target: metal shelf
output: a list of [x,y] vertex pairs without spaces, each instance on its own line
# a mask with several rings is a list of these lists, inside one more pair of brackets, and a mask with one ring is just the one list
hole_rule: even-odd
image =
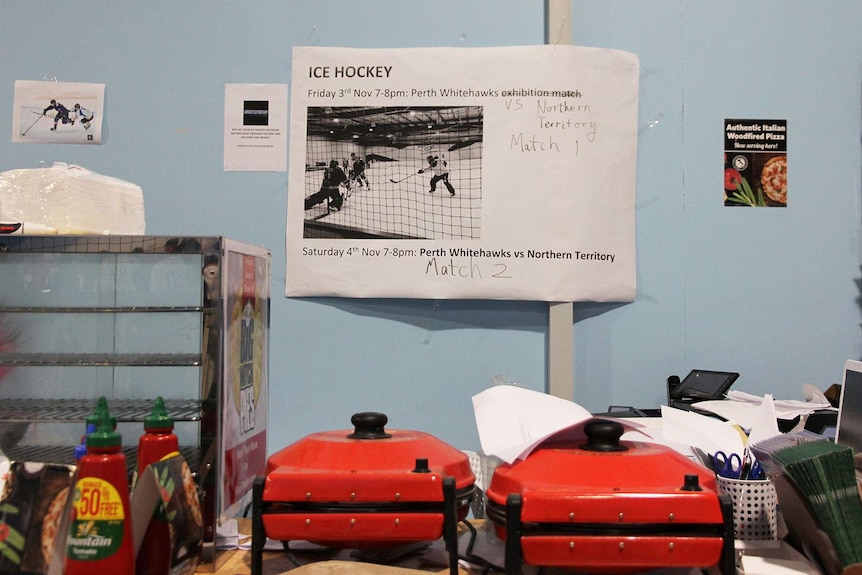
[[[268,385],[270,251],[217,236],[54,235],[50,236],[0,236],[0,320],[11,319],[6,327],[17,344],[0,352],[0,372],[14,367],[14,375],[4,380],[0,403],[0,438],[6,456],[19,461],[74,463],[74,447],[85,428],[84,421],[95,412],[97,389],[108,398],[108,410],[120,425],[129,472],[136,467],[136,436],[143,432],[143,419],[151,413],[155,395],[172,395],[183,399],[165,399],[165,407],[176,423],[181,444],[180,450],[199,486],[204,523],[204,538],[200,564],[217,570],[228,554],[216,548],[216,526],[224,514],[234,513],[250,476],[262,473],[261,457],[242,459],[243,468],[226,469],[238,463],[247,449],[260,449],[250,442],[266,431],[266,417],[258,418],[253,438],[238,435],[238,411],[220,405],[238,361],[225,352],[240,341],[238,304],[245,305],[245,273],[253,274],[254,318],[262,321],[253,342],[255,376]],[[139,399],[109,399],[129,394]],[[266,402],[256,405],[266,414]]]
[[[11,423],[38,422],[83,422],[95,412],[96,400],[69,399],[3,399],[0,403],[0,421]],[[152,412],[153,400],[108,399],[108,405],[111,416],[116,417],[118,422],[140,422]],[[196,399],[166,399],[165,404],[166,411],[176,421],[201,421],[201,402]]]
[[199,313],[207,311],[212,311],[200,306],[91,306],[87,307],[79,306],[60,306],[56,307],[44,306],[5,306],[0,309],[4,313],[102,313],[114,314],[119,313]]
[[105,353],[60,353],[56,354],[42,353],[0,353],[0,365],[9,366],[64,366],[68,367],[81,366],[140,366],[147,367],[151,366],[172,367],[201,366],[201,354],[127,354]]

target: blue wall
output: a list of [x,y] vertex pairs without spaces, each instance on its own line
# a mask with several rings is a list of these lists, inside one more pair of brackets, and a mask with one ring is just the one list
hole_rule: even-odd
[[[469,398],[495,381],[514,381],[534,389],[545,389],[547,305],[537,302],[312,299],[285,300],[284,246],[287,173],[226,173],[222,169],[224,83],[289,83],[293,45],[371,47],[528,45],[544,43],[544,4],[539,0],[439,1],[433,4],[401,0],[289,2],[158,1],[130,4],[99,0],[61,3],[39,1],[6,3],[0,25],[0,171],[68,161],[142,186],[149,234],[223,235],[273,250],[270,450],[276,449],[314,430],[348,427],[349,414],[363,410],[385,410],[393,427],[422,429],[467,450],[479,447]],[[574,43],[629,50],[639,55],[642,66],[637,204],[638,294],[632,305],[575,304],[575,401],[594,411],[612,404],[659,405],[666,375],[696,368],[740,371],[739,389],[797,399],[803,381],[825,387],[839,379],[843,359],[860,356],[859,266],[860,158],[862,3],[841,1],[691,2],[664,0],[574,0]],[[785,209],[732,209],[721,206],[723,118],[787,118],[789,134],[790,205]],[[102,146],[11,144],[11,123],[14,80],[50,80],[106,83],[106,124]]]
[[[669,0],[631,1],[574,1],[574,35],[577,43],[630,50],[638,54],[641,62],[640,119],[637,196],[638,293],[634,305],[618,307],[576,307],[576,400],[592,409],[608,401],[653,405],[663,397],[662,376],[673,372],[682,375],[694,368],[740,371],[736,389],[802,400],[801,385],[807,381],[824,389],[841,378],[844,359],[860,356],[860,132],[862,101],[862,38],[857,27],[862,18],[862,3],[833,1],[686,2]],[[721,202],[723,163],[723,120],[727,118],[770,118],[788,120],[789,203],[786,209],[724,208]]]

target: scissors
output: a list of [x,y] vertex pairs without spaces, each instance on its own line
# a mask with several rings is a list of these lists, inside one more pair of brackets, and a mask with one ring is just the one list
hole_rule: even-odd
[[732,479],[755,480],[761,480],[765,479],[765,473],[761,465],[758,461],[752,459],[747,452],[742,458],[737,454],[732,452],[729,455],[723,451],[718,451],[712,456],[714,469],[718,475]]
[[766,478],[765,473],[761,465],[757,460],[753,460],[750,464],[746,464],[746,471],[742,478],[745,479],[758,480],[762,480]]
[[741,479],[745,470],[745,465],[742,458],[736,453],[731,452],[729,455],[723,451],[717,451],[712,457],[714,470],[717,474],[723,477],[733,479]]

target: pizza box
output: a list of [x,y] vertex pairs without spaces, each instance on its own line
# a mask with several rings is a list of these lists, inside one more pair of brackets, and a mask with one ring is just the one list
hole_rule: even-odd
[[75,466],[50,463],[0,460],[0,575],[62,575],[64,550],[71,504],[71,493],[76,470]]
[[203,538],[203,520],[197,488],[188,465],[181,455],[177,454],[146,467],[136,482],[130,498],[135,555],[140,569],[140,561],[146,559],[162,563],[158,568],[152,564],[148,564],[149,570],[156,569],[176,575],[189,575],[195,572],[201,551]]

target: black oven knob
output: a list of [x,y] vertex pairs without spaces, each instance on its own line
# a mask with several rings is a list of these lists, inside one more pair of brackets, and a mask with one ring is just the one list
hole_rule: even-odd
[[699,486],[699,476],[695,474],[686,474],[684,478],[684,483],[680,490],[685,491],[700,491],[704,490]]
[[624,451],[629,448],[620,444],[620,438],[624,431],[623,425],[616,421],[600,419],[592,419],[585,425],[584,430],[587,436],[587,444],[580,446],[583,450],[599,452],[613,452]]
[[392,436],[384,431],[384,426],[388,422],[388,418],[385,414],[376,412],[361,412],[354,414],[351,418],[351,422],[354,426],[354,432],[347,435],[348,438],[355,439],[382,439],[389,438]]

